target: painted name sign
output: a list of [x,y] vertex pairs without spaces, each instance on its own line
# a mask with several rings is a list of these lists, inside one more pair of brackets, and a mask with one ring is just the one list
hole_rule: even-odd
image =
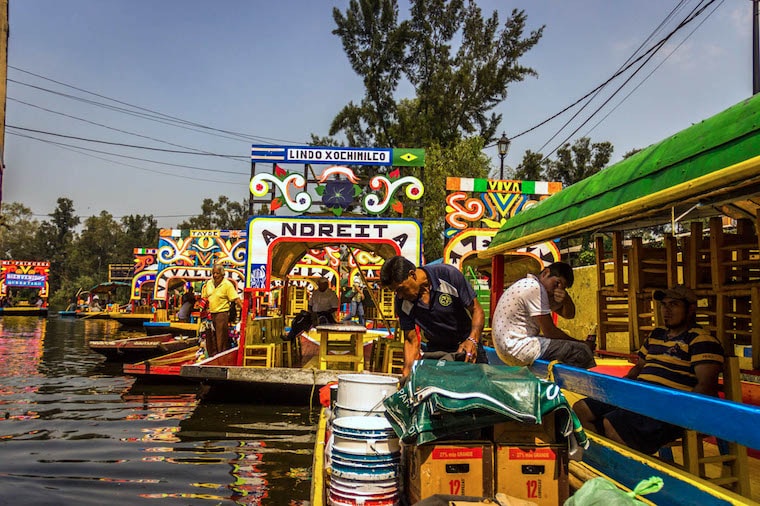
[[11,273],[7,273],[5,279],[6,285],[10,287],[30,287],[41,288],[45,287],[46,275],[19,274]]
[[383,243],[391,245],[396,252],[418,264],[421,260],[421,226],[418,221],[404,218],[392,219],[358,218],[349,220],[345,218],[299,217],[267,217],[254,217],[249,221],[246,275],[246,288],[265,290],[270,286],[272,257],[276,255],[276,243],[315,242],[336,245],[353,243],[359,245],[373,243]]

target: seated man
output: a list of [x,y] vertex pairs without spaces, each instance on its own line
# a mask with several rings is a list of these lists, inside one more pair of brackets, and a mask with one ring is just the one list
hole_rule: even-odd
[[529,365],[538,359],[550,361],[557,360],[576,367],[589,368],[596,366],[592,350],[586,342],[575,339],[557,327],[553,321],[551,313],[555,312],[564,318],[570,319],[575,317],[575,306],[566,289],[572,287],[574,278],[571,266],[562,262],[555,262],[542,270],[538,276],[531,274],[511,285],[502,295],[497,304],[492,321],[492,332],[495,348],[502,361],[509,365]]
[[308,306],[314,318],[314,325],[327,324],[332,324],[336,323],[335,314],[340,305],[338,297],[334,290],[330,289],[329,280],[325,277],[320,277],[317,281],[317,285],[318,289],[313,291],[311,294]]
[[[696,325],[696,309],[697,297],[692,290],[680,285],[672,289],[654,291],[654,298],[660,303],[665,328],[655,328],[639,350],[637,364],[627,373],[626,378],[712,396],[718,396],[718,378],[721,371],[724,358],[723,348],[717,339]],[[661,446],[682,436],[682,428],[588,398],[575,403],[573,408],[584,428],[594,431],[615,441],[647,454],[655,453]]]

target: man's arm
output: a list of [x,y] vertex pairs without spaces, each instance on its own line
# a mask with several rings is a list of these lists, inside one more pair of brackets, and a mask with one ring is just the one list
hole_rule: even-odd
[[413,363],[420,357],[420,343],[415,329],[404,331],[404,357],[404,364],[402,372],[402,375],[405,379],[410,374]]
[[645,364],[645,360],[639,356],[637,363],[628,371],[624,377],[628,379],[636,379],[639,375]]
[[471,329],[468,338],[459,344],[458,352],[463,352],[467,354],[465,361],[475,363],[477,359],[477,345],[468,339],[470,338],[479,343],[485,323],[485,315],[482,307],[477,299],[473,299],[473,301],[467,309],[471,316]]
[[693,392],[711,396],[717,396],[719,387],[718,379],[722,369],[722,365],[714,362],[707,362],[694,366],[695,373],[697,380],[697,385],[694,387]]
[[564,288],[559,287],[554,290],[554,300],[551,302],[550,306],[553,312],[566,319],[571,319],[575,317],[576,313],[576,308],[571,296],[566,292]]
[[556,326],[553,321],[550,314],[542,315],[533,316],[541,331],[541,335],[549,339],[570,340],[577,341]]

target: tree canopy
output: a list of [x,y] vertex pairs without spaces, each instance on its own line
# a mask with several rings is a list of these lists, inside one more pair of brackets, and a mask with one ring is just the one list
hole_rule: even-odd
[[[492,141],[502,116],[491,111],[506,98],[509,84],[537,75],[533,69],[519,64],[519,59],[539,41],[544,27],[525,34],[526,14],[515,9],[502,25],[495,10],[487,19],[473,0],[411,0],[410,19],[400,21],[397,0],[351,0],[345,13],[335,7],[332,14],[337,26],[333,33],[340,37],[351,68],[363,79],[365,94],[358,103],[350,102],[335,116],[330,129],[330,136],[342,132],[351,146],[427,147],[436,144],[444,148],[453,145],[464,137],[480,136],[487,143]],[[413,98],[398,97],[401,84],[412,86]]]

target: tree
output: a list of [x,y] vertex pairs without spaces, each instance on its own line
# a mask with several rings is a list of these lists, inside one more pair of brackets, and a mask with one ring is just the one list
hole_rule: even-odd
[[527,150],[524,155],[522,161],[515,170],[513,176],[515,180],[539,181],[544,179],[543,172],[546,166],[546,162],[542,163],[543,157],[542,153],[537,153]]
[[546,167],[545,175],[549,181],[562,181],[564,188],[599,172],[608,164],[614,149],[611,143],[607,141],[591,144],[589,137],[578,138],[571,146],[568,142],[558,149],[556,159],[550,162]]
[[[335,7],[332,14],[337,26],[333,33],[341,38],[344,50],[354,71],[364,80],[365,94],[360,103],[349,102],[338,114],[331,125],[330,134],[344,133],[351,146],[427,147],[436,144],[444,148],[454,145],[464,136],[478,136],[490,142],[501,120],[501,115],[488,113],[506,97],[509,84],[537,74],[533,69],[518,64],[519,58],[536,44],[541,36],[543,27],[524,37],[526,15],[516,9],[501,27],[496,11],[486,20],[473,0],[411,0],[411,20],[399,22],[397,1],[393,0],[351,0],[345,14]],[[403,76],[414,88],[415,98],[402,103],[394,97]],[[455,40],[458,47],[452,55]]]
[[31,260],[47,260],[47,258],[40,258],[39,253],[35,250],[32,238],[39,228],[39,222],[33,216],[31,209],[20,203],[13,202],[4,204],[0,213],[0,259]]
[[474,178],[482,178],[487,177],[488,158],[482,151],[484,142],[478,137],[463,140],[447,149],[437,145],[433,145],[426,150],[426,165],[424,169],[426,182],[424,200],[426,204],[422,207],[422,220],[425,256],[428,261],[442,257],[445,222],[443,218],[445,214],[446,200],[446,177],[455,174],[459,177]]
[[35,247],[41,257],[48,259],[51,264],[49,279],[50,292],[52,293],[59,289],[65,279],[70,279],[80,266],[75,263],[68,261],[72,246],[77,238],[75,229],[80,223],[80,218],[76,216],[73,201],[64,197],[59,197],[54,211],[49,215],[51,220],[42,222],[34,237]]
[[153,247],[158,244],[159,229],[155,218],[151,215],[130,215],[121,218],[122,235],[120,241],[118,255],[116,263],[132,263],[134,248],[149,247]]
[[100,283],[108,280],[108,266],[112,263],[119,263],[120,256],[119,247],[123,233],[120,227],[111,214],[106,211],[101,211],[99,215],[88,217],[84,223],[84,228],[78,240],[72,249],[72,259],[75,265],[79,268],[77,274],[92,275]]
[[248,217],[248,201],[237,202],[230,200],[227,196],[220,195],[216,203],[211,199],[207,198],[203,200],[201,207],[201,214],[179,224],[177,228],[184,229],[197,229],[210,230],[214,229],[227,230],[244,230]]

